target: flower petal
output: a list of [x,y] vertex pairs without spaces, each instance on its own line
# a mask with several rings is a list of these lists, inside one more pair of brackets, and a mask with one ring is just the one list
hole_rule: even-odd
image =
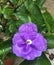
[[12,49],[14,54],[17,54],[15,55],[21,57],[22,55],[22,51],[21,53],[22,48],[18,47],[15,45],[13,45]]
[[34,49],[32,49],[32,51],[28,54],[25,56],[23,57],[28,60],[33,60],[37,57],[41,56],[42,52]]
[[32,44],[39,50],[42,51],[46,51],[47,47],[47,42],[45,38],[44,39],[43,35],[38,33],[35,39],[35,41],[34,39]]
[[30,32],[34,31],[37,32],[37,26],[33,23],[29,22],[31,23],[26,23],[21,25],[19,29],[19,32]]
[[32,48],[30,46],[26,46],[20,47],[16,45],[13,45],[12,50],[13,48],[13,53],[17,55],[15,56],[21,56],[21,57],[28,54],[30,51],[31,53]]
[[17,45],[21,45],[25,44],[24,40],[20,37],[20,33],[16,33],[13,38],[12,40],[13,44]]
[[20,37],[21,35],[22,39],[27,40],[29,39],[34,40],[36,37],[37,33],[35,32],[28,32],[30,33],[26,32],[22,32],[21,34],[20,32]]
[[32,48],[28,45],[26,45],[22,50],[22,54],[25,55],[26,55],[31,52]]

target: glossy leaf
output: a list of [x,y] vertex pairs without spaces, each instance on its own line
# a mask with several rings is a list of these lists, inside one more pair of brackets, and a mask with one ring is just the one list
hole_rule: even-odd
[[20,65],[51,65],[51,63],[50,62],[44,54],[42,54],[42,56],[38,58],[34,59],[36,60],[30,61],[26,61],[28,60],[23,61]]

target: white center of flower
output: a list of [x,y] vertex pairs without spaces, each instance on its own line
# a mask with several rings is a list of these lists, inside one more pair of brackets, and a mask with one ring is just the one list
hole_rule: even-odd
[[29,38],[26,42],[28,44],[32,44],[32,42]]

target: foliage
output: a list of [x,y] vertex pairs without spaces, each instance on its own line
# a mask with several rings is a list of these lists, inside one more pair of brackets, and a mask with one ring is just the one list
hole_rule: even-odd
[[[3,65],[3,61],[2,63],[3,58],[5,58],[7,54],[11,52],[12,55],[11,56],[12,58],[13,53],[12,52],[12,48],[11,50],[12,46],[11,47],[12,43],[11,40],[15,32],[17,32],[17,30],[21,24],[31,21],[36,24],[40,33],[44,33],[43,34],[46,38],[48,42],[48,48],[54,48],[54,20],[50,13],[46,10],[44,9],[43,5],[45,1],[46,0],[1,0],[0,3],[0,30],[1,34],[2,32],[7,36],[11,38],[5,41],[4,42],[2,38],[2,41],[0,43],[0,54],[1,60],[0,61],[0,65]],[[42,56],[38,58],[33,61],[26,61],[26,60],[21,63],[20,65],[26,65],[24,64],[31,65],[32,62],[32,65],[45,65],[43,64],[47,65],[51,65],[50,61],[46,58],[45,54],[42,55]],[[43,14],[42,11],[45,11]]]

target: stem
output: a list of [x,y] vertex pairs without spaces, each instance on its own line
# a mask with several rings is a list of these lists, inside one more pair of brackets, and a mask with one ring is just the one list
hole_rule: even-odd
[[29,22],[31,22],[31,18],[32,17],[28,16]]

